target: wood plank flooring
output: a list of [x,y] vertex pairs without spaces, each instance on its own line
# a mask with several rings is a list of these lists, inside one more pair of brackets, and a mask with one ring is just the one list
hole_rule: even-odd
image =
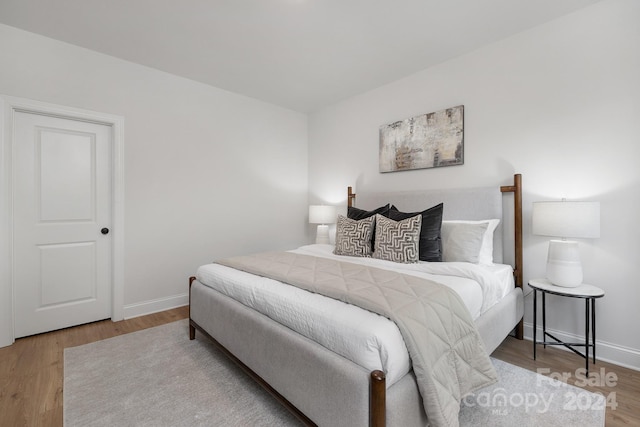
[[573,353],[548,346],[544,348],[540,344],[537,348],[537,360],[533,360],[533,345],[531,341],[519,340],[509,336],[491,356],[532,371],[541,373],[605,396],[609,398],[606,413],[606,427],[631,426],[640,426],[640,372],[597,360],[596,364],[589,363],[589,378],[584,377],[584,359]]
[[[11,346],[0,349],[0,423],[4,426],[62,426],[63,390],[63,348],[76,346],[160,325],[189,317],[187,306],[120,322],[103,321],[19,339]],[[607,408],[606,427],[629,426],[640,426],[640,372],[601,362],[590,366],[590,371],[599,373],[603,368],[605,376],[609,373],[609,385],[600,384],[583,387],[604,394],[615,393],[616,410]],[[558,376],[568,372],[571,376],[567,383],[586,382],[583,377],[576,378],[576,369],[584,366],[583,360],[571,353],[553,348],[539,348],[537,361],[532,360],[532,342],[508,338],[493,354],[494,357],[530,370],[548,369],[549,374]],[[615,373],[616,381],[611,379]]]
[[63,348],[77,346],[183,319],[188,317],[188,307],[182,307],[175,309],[118,322],[107,320],[18,339],[14,344],[8,347],[0,348],[0,425],[16,427],[24,426],[33,427],[57,427],[63,425]]

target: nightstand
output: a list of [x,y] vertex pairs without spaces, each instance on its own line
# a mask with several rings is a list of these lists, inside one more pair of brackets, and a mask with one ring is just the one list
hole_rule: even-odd
[[[529,285],[533,290],[534,299],[533,304],[533,351],[534,361],[536,358],[536,347],[539,343],[545,346],[550,345],[562,345],[586,359],[586,374],[588,377],[589,367],[589,347],[592,351],[593,363],[596,363],[596,323],[595,300],[604,296],[604,291],[596,286],[584,284],[574,287],[562,287],[554,285],[546,279],[534,279],[529,281]],[[572,298],[580,298],[585,300],[585,343],[571,343],[563,342],[546,331],[546,309],[545,298],[546,294],[550,294]],[[537,294],[539,291],[542,295],[542,324],[543,330],[542,341],[537,341]],[[585,347],[584,354],[577,350],[575,347]],[[546,341],[547,337],[555,341]],[[591,325],[591,337],[589,331],[590,323]]]

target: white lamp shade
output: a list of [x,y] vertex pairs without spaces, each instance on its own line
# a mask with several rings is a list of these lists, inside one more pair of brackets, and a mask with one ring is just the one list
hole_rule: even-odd
[[532,234],[539,235],[558,237],[587,238],[596,238],[600,237],[600,202],[552,201],[550,202],[533,202],[533,209]]
[[309,205],[309,223],[314,224],[332,224],[336,222],[337,216],[337,209],[335,206],[321,205]]

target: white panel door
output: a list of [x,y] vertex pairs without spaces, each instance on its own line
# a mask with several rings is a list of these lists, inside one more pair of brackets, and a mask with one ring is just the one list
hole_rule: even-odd
[[13,271],[15,307],[15,338],[58,329],[111,317],[111,239],[110,233],[112,193],[111,188],[111,126],[23,112],[17,112],[15,116],[13,153],[14,243]]

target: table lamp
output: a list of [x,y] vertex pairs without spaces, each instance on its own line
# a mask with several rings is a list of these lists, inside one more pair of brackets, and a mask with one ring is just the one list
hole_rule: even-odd
[[319,224],[317,227],[316,244],[330,244],[329,235],[329,228],[328,224],[332,224],[336,222],[337,216],[337,210],[335,206],[321,205],[309,205],[309,223],[314,224]]
[[567,201],[557,201],[533,202],[533,209],[532,234],[537,235],[559,237],[563,240],[550,240],[549,245],[546,272],[547,279],[555,285],[563,287],[575,287],[583,283],[583,274],[579,251],[578,242],[565,239],[570,238],[598,238],[600,234],[600,202],[589,202]]

